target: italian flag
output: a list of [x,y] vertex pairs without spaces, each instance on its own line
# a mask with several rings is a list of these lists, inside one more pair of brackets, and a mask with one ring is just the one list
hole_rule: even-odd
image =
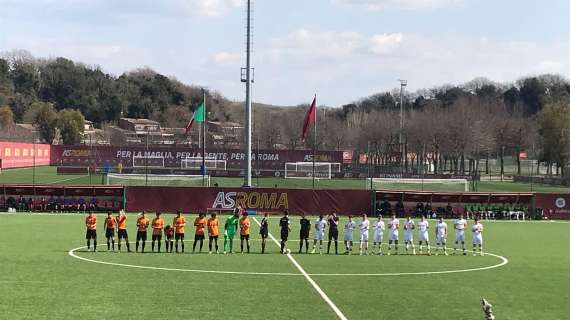
[[188,124],[185,129],[185,134],[189,134],[194,123],[195,122],[204,122],[205,120],[205,110],[204,101],[202,101],[196,108],[193,114],[192,118]]

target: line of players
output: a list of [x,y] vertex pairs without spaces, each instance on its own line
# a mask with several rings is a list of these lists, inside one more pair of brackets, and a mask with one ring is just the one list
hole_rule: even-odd
[[[350,215],[344,226],[344,236],[345,254],[352,254],[354,241],[353,236],[355,230],[359,228],[360,255],[369,255],[369,231],[372,227],[373,234],[371,254],[383,255],[382,246],[386,225],[380,214],[372,224],[364,213],[358,223]],[[314,224],[315,234],[311,253],[323,253],[323,243],[327,224],[329,228],[327,250],[328,255],[331,251],[331,245],[334,244],[335,254],[338,254],[338,239],[339,217],[334,213],[326,217],[320,215]],[[431,255],[431,250],[429,238],[429,221],[424,217],[416,224],[410,216],[403,222],[404,236],[404,244],[406,253],[415,255],[414,235],[416,228],[418,233],[419,254],[423,254],[424,243],[426,247],[426,254]],[[387,255],[398,254],[400,220],[393,214],[387,224],[388,234],[388,248]],[[452,253],[455,255],[460,244],[464,256],[468,253],[465,244],[465,233],[468,228],[467,220],[462,215],[452,223],[455,231],[455,240]],[[447,245],[448,228],[442,217],[435,226],[435,235],[437,247],[436,254],[442,253],[448,256],[446,244]],[[483,256],[483,226],[478,218],[471,229],[473,236],[473,255],[479,254]],[[305,253],[309,253],[309,235],[312,223],[303,215],[300,220],[300,238],[299,253],[303,253],[303,245],[305,248]],[[279,222],[281,233],[281,252],[286,253],[285,248],[289,231],[289,219],[286,212]],[[264,237],[263,230],[267,230],[267,216],[263,218],[261,231],[263,240]]]
[[[360,255],[368,255],[369,231],[372,227],[373,233],[371,254],[383,255],[382,246],[386,226],[388,231],[388,250],[386,254],[398,254],[400,221],[394,214],[386,225],[380,214],[372,224],[364,213],[358,223],[350,215],[344,226],[344,236],[345,254],[353,254],[353,233],[358,227],[359,231]],[[171,225],[166,225],[159,211],[151,222],[143,211],[137,219],[136,253],[140,248],[143,253],[147,239],[147,229],[152,228],[151,250],[161,252],[162,236],[164,232],[166,252],[184,252],[184,245],[186,218],[178,211]],[[240,247],[243,254],[245,243],[246,252],[250,253],[250,232],[251,224],[247,212],[241,208],[236,208],[233,214],[228,217],[224,225],[224,253],[233,253],[233,241],[238,229],[240,234]],[[208,220],[201,212],[194,222],[195,234],[192,252],[202,251],[207,227],[209,253],[219,253],[219,220],[214,212]],[[314,224],[315,233],[311,253],[323,253],[323,243],[327,226],[329,226],[327,252],[330,255],[331,245],[334,244],[335,254],[338,254],[339,217],[333,212],[330,216],[319,215]],[[418,233],[419,254],[423,254],[424,243],[426,247],[426,254],[431,255],[431,248],[429,238],[429,221],[424,217],[416,224],[412,218],[408,217],[403,224],[404,236],[404,245],[406,254],[415,254],[414,235],[416,228]],[[115,233],[118,237],[118,250],[121,251],[121,239],[125,240],[127,251],[131,253],[126,224],[127,216],[122,211],[114,218],[110,212],[104,220],[104,225],[108,251],[115,251]],[[455,255],[460,244],[464,256],[467,254],[465,242],[465,232],[469,226],[462,215],[452,223],[456,234],[452,253]],[[446,245],[448,233],[447,223],[441,217],[435,226],[436,254],[448,254]],[[91,240],[93,240],[93,251],[97,249],[97,218],[92,212],[85,218],[87,247],[91,250]],[[476,218],[471,230],[473,234],[473,255],[483,255],[483,224]],[[299,254],[305,246],[305,253],[309,253],[309,240],[312,222],[302,214],[300,221],[300,234]],[[281,237],[281,253],[291,252],[285,246],[291,231],[289,215],[286,210],[279,221]],[[265,253],[267,240],[269,236],[269,216],[266,212],[260,224],[261,252]]]

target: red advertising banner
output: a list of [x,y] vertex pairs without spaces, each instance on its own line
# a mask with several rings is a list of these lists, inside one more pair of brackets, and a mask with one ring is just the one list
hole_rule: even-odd
[[265,212],[281,212],[288,209],[292,214],[325,214],[336,212],[342,215],[370,213],[372,209],[370,191],[362,190],[308,190],[304,189],[238,188],[193,188],[171,187],[135,187],[127,187],[127,200],[126,207],[128,211],[140,211],[144,210],[151,211],[174,212],[178,210],[185,212],[204,212],[208,210],[230,210],[241,204],[243,208]]
[[[122,168],[130,168],[137,160],[139,168],[144,161],[139,159],[151,158],[152,165],[169,168],[182,168],[182,158],[202,158],[201,150],[185,147],[152,146],[147,149],[143,146],[127,146],[123,147],[97,146],[80,146],[52,146],[50,162],[52,166],[69,167],[85,167],[94,164],[98,167],[116,168],[121,164]],[[284,171],[286,162],[312,162],[312,150],[254,150],[252,157],[255,170],[265,170],[280,171]],[[244,168],[245,155],[241,150],[223,149],[211,149],[206,151],[206,158],[225,161],[226,169],[232,170]],[[343,151],[316,151],[316,161],[322,162],[343,163]]]
[[46,144],[14,143],[16,142],[0,142],[0,164],[3,169],[7,168],[30,167],[34,165],[39,166],[45,166],[50,164],[51,146]]
[[541,193],[535,195],[535,204],[536,208],[543,209],[544,215],[550,219],[570,219],[570,194],[551,194]]

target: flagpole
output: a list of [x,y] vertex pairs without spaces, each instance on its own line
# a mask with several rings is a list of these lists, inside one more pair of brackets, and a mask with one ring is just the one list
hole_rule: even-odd
[[317,115],[318,115],[316,99],[316,93],[314,97],[315,103],[315,116],[314,135],[313,143],[312,170],[312,186],[314,190],[315,188],[315,166],[316,150],[317,130],[317,119],[318,119]]
[[204,89],[202,89],[203,93],[203,107],[204,105],[203,113],[204,111],[203,118],[202,128],[203,132],[202,137],[203,138],[202,149],[202,186],[205,186],[205,181],[206,169],[205,162],[206,142],[206,123],[207,119],[206,106],[206,93]]

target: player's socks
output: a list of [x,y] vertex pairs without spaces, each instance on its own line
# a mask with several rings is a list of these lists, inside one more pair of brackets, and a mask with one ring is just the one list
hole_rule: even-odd
[[159,240],[157,244],[158,249],[158,253],[162,252],[161,251],[161,243]]
[[87,241],[87,247],[89,251],[90,249],[90,240]]
[[192,254],[193,253],[195,253],[195,250],[197,242],[196,239],[193,244]]
[[138,252],[139,248],[139,241],[137,241],[135,247],[135,251]]
[[142,244],[142,253],[144,253],[146,244],[146,241],[143,241]]
[[115,242],[113,239],[111,242],[112,246],[112,250],[115,251]]
[[94,251],[98,250],[97,249],[97,240],[94,240],[94,244],[93,248],[94,246]]
[[247,252],[249,255],[250,251],[250,245],[248,241],[247,246]]
[[175,245],[176,253],[180,252],[179,251],[179,248],[178,241],[176,241]]
[[127,251],[130,252],[131,252],[130,247],[130,245],[127,239],[126,241]]
[[185,246],[184,241],[181,241],[181,252],[184,253],[185,251]]
[[199,252],[201,253],[203,248],[203,240],[200,240]]
[[110,242],[111,241],[107,240],[107,250],[110,251]]

